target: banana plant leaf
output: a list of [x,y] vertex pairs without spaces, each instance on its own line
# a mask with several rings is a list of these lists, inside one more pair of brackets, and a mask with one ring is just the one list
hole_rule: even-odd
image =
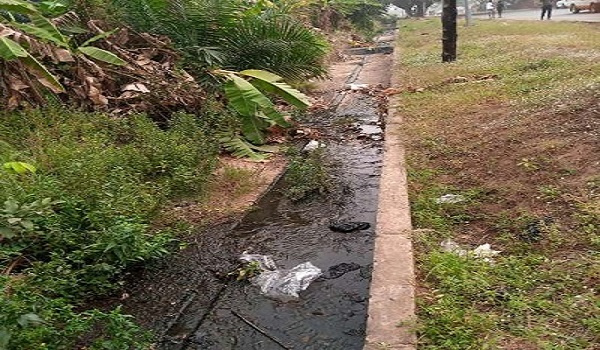
[[289,124],[275,108],[273,104],[264,94],[248,81],[235,75],[230,75],[230,79],[224,86],[226,95],[231,105],[237,112],[243,116],[255,116],[261,110],[267,117],[272,122],[283,127],[289,127]]
[[31,24],[10,23],[12,25],[25,32],[34,36],[39,39],[46,41],[52,42],[60,47],[69,48],[68,39],[64,37],[62,33],[58,29],[55,25],[46,18],[38,14],[34,14],[30,16],[31,20]]
[[28,55],[27,51],[18,43],[6,37],[0,37],[0,58],[7,60],[11,60],[16,59],[20,57],[27,57]]
[[257,145],[263,145],[266,141],[264,130],[269,127],[269,123],[255,115],[251,116],[242,116],[242,134],[251,142]]
[[239,72],[241,73],[239,74],[253,78],[251,83],[262,91],[273,93],[281,97],[289,103],[299,108],[307,108],[310,104],[308,97],[299,91],[293,88],[284,82],[281,82],[282,78],[272,73],[260,70],[247,70]]
[[115,65],[120,66],[126,65],[126,62],[113,53],[96,47],[90,46],[83,46],[76,49],[85,55],[97,60],[107,63]]
[[26,57],[21,57],[20,60],[27,66],[43,85],[47,87],[56,93],[65,92],[65,89],[55,76],[47,70],[47,68],[31,55],[28,53]]
[[31,4],[25,1],[19,0],[0,0],[0,10],[3,10],[23,14],[33,14],[37,12],[37,9]]
[[230,152],[236,157],[243,158],[247,158],[253,161],[260,162],[266,161],[270,156],[267,154],[256,152],[259,151],[264,151],[262,147],[257,146],[253,145],[237,135],[222,135],[219,140],[223,147]]

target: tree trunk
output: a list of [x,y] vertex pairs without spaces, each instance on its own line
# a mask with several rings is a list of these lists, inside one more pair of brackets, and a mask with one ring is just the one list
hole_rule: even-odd
[[419,17],[424,17],[425,15],[425,0],[424,0],[417,2],[416,16]]
[[443,0],[442,24],[443,28],[443,39],[442,37],[443,47],[442,58],[443,62],[451,62],[456,60],[457,53],[457,15],[456,0]]

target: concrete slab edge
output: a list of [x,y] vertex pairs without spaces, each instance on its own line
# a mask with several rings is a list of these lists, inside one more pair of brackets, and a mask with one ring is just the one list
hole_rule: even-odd
[[[402,138],[402,117],[389,106],[386,124],[383,164],[380,186],[374,256],[373,272],[370,293],[365,350],[412,350],[416,349],[417,341],[414,325],[416,320],[415,311],[415,276],[412,240],[412,229],[407,184],[407,176],[405,160],[405,151]],[[394,55],[392,67],[397,68],[397,51]],[[393,85],[398,77],[392,76],[392,87]]]

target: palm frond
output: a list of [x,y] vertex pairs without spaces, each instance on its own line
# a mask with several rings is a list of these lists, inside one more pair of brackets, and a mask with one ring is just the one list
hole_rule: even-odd
[[326,42],[316,33],[291,19],[282,17],[265,20],[258,17],[241,20],[235,31],[228,33],[226,37],[225,51],[229,53],[227,63],[227,68],[235,70],[260,69],[273,72],[291,81],[296,81],[314,77],[325,77],[327,72],[322,61],[328,49]]

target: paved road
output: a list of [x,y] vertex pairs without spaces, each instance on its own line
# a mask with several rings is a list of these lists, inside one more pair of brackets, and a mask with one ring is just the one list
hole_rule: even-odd
[[[552,16],[552,21],[570,21],[593,22],[600,22],[600,13],[591,13],[588,11],[583,11],[577,14],[573,14],[567,9],[553,9]],[[541,9],[532,9],[530,10],[515,10],[513,11],[509,10],[503,13],[503,19],[524,20],[540,20]],[[487,15],[475,15],[474,18],[482,19],[487,17]]]

